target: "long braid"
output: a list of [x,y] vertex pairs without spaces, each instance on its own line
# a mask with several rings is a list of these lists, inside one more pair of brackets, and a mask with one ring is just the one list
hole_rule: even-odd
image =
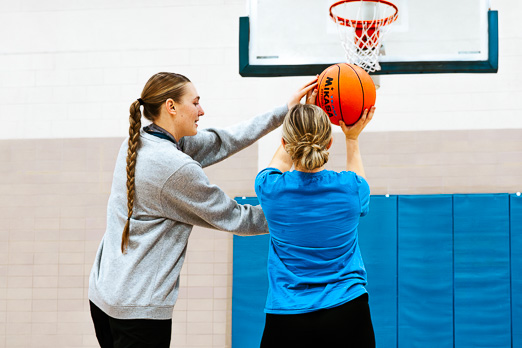
[[135,196],[135,174],[138,148],[140,139],[141,120],[142,114],[139,106],[143,105],[143,116],[150,121],[154,122],[159,117],[161,108],[167,99],[173,99],[176,103],[180,101],[185,92],[185,85],[191,81],[184,76],[179,74],[165,72],[161,72],[154,75],[149,79],[144,88],[139,99],[131,104],[129,120],[130,124],[129,133],[126,173],[127,177],[127,204],[128,214],[126,223],[122,233],[121,251],[124,255],[129,249],[130,224],[133,213]]
[[122,235],[121,251],[125,254],[127,250],[129,242],[130,222],[133,212],[135,192],[135,173],[137,154],[137,149],[139,142],[141,123],[141,118],[140,103],[136,100],[131,106],[129,120],[130,124],[129,131],[128,149],[127,156],[127,165],[126,169],[127,173],[127,197],[128,217]]

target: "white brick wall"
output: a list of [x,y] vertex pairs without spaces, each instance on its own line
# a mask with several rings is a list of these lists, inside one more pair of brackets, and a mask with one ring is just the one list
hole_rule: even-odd
[[[144,0],[134,1],[49,1],[21,0],[0,2],[0,31],[12,35],[3,35],[0,44],[0,139],[124,136],[127,132],[127,114],[130,103],[138,97],[146,80],[157,71],[172,71],[184,74],[194,82],[202,98],[202,105],[206,113],[200,126],[229,125],[273,106],[283,104],[291,93],[309,78],[305,77],[279,78],[241,78],[238,73],[238,18],[246,13],[246,2],[217,0],[183,1]],[[498,74],[454,74],[381,76],[381,87],[377,100],[378,113],[367,131],[394,131],[522,128],[522,109],[520,105],[522,70],[519,63],[522,55],[522,40],[516,15],[522,6],[518,0],[492,1],[492,8],[499,11],[500,51],[500,65]],[[260,164],[270,158],[278,136],[274,134],[260,142]]]
[[[92,1],[86,2],[52,1],[26,1],[0,3],[0,31],[14,34],[2,36],[0,52],[0,121],[4,126],[0,131],[0,139],[123,136],[127,133],[127,114],[130,103],[138,97],[145,82],[153,74],[159,71],[173,71],[183,73],[193,80],[207,104],[203,104],[209,115],[214,115],[212,124],[234,123],[239,111],[230,112],[226,109],[242,110],[241,104],[248,106],[248,100],[238,93],[246,86],[240,86],[237,63],[238,17],[245,14],[243,1],[136,1],[131,3],[124,1]],[[284,97],[276,103],[284,102]]]

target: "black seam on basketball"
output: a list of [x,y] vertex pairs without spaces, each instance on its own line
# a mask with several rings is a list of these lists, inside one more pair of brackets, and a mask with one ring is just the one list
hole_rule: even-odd
[[361,111],[357,120],[353,123],[350,126],[354,124],[360,119],[362,114],[364,111],[364,103],[365,93],[361,79],[356,70],[348,64],[347,64],[354,72],[358,78],[358,79],[360,83],[362,95],[362,104]]
[[340,72],[341,68],[339,64],[336,64],[336,65],[338,68],[337,89],[338,91],[338,102],[340,117],[343,122],[345,122],[345,121],[342,115],[341,99],[340,94]]
[[[325,72],[320,81],[318,81],[318,87],[317,85],[318,91],[320,87],[323,80],[327,73]],[[321,97],[319,94],[319,101],[320,105],[318,105],[319,107],[324,108],[325,106],[322,100],[321,101]],[[323,89],[323,93],[324,95],[324,91]],[[316,103],[317,105],[317,100]]]

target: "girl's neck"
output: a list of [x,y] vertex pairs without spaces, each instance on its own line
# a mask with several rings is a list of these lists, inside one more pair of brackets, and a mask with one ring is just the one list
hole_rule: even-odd
[[301,166],[296,166],[294,163],[295,170],[302,172],[311,173],[315,173],[324,170],[324,165],[320,167],[316,168],[312,170],[308,170],[300,167]]

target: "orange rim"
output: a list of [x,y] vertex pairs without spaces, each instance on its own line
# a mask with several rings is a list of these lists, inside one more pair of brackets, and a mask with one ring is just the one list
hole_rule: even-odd
[[[398,7],[394,4],[390,2],[383,0],[341,0],[331,5],[330,10],[329,8],[330,17],[339,24],[360,29],[365,28],[377,28],[381,26],[390,24],[396,20],[398,12]],[[359,1],[381,3],[387,5],[391,7],[395,10],[395,13],[383,19],[375,20],[365,20],[361,21],[346,19],[340,16],[336,16],[332,13],[332,9],[336,7],[341,4]]]

